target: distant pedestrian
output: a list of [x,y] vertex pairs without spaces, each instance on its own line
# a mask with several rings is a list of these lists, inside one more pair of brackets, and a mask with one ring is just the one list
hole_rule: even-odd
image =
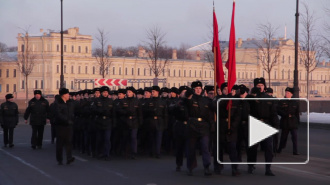
[[42,94],[40,90],[35,90],[34,93],[34,98],[33,98],[29,101],[28,106],[26,110],[24,116],[25,122],[27,125],[27,120],[30,116],[30,124],[32,128],[31,146],[33,150],[34,149],[38,148],[41,149],[42,147],[43,135],[44,131],[44,127],[46,124],[46,122],[49,122],[49,103],[46,99],[42,97]]
[[13,141],[14,129],[18,123],[19,120],[18,115],[18,108],[17,104],[13,102],[13,98],[14,98],[12,94],[8,94],[5,96],[6,100],[7,101],[1,104],[0,115],[0,122],[2,129],[3,127],[4,143],[4,147],[7,147],[8,143],[10,148],[14,147]]

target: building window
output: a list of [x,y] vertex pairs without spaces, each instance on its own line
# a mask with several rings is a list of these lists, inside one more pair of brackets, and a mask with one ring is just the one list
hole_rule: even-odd
[[[189,70],[189,77],[191,77],[191,70]],[[211,77],[211,74],[210,74],[210,77]],[[211,73],[211,72],[210,72]]]
[[55,66],[57,67],[56,70],[57,73],[59,73],[59,65]]
[[282,62],[284,65],[285,61],[285,56],[283,54],[282,58]]
[[64,87],[67,88],[67,86],[66,81],[62,82],[64,83]]
[[170,76],[170,72],[171,72],[169,68],[168,72],[168,76]]
[[6,69],[6,76],[8,79],[9,75],[9,69]]
[[282,71],[282,80],[284,80],[284,68]]
[[205,70],[204,75],[206,79],[207,75],[206,77],[207,73],[207,72]]
[[202,76],[202,71],[200,71],[200,79]]
[[146,76],[146,69],[144,69],[144,76]]
[[66,65],[64,65],[64,73],[66,73]]
[[290,80],[290,68],[288,71],[288,80]]
[[0,69],[0,77],[2,77],[2,69]]
[[186,77],[186,70],[184,70],[184,77]]
[[179,70],[179,77],[181,77],[181,70]]
[[[210,71],[210,79],[212,76],[212,71]],[[190,78],[191,76],[191,70],[190,72]]]
[[238,79],[240,79],[240,72],[238,72]]
[[9,84],[6,84],[6,92],[9,92]]
[[152,74],[152,69],[150,67],[150,77]]
[[289,56],[288,59],[288,63],[291,64],[291,56]]
[[67,52],[67,48],[65,44],[64,47],[64,52]]
[[16,75],[16,69],[14,69],[13,72],[13,76],[15,79]]
[[93,74],[95,74],[95,67],[93,67]]
[[274,72],[274,78],[276,81],[277,78],[277,74],[275,70]]
[[38,80],[35,80],[35,89],[38,89]]
[[127,68],[125,68],[125,75],[127,75]]
[[106,67],[106,75],[110,74],[109,73],[109,69],[110,68]]
[[195,77],[197,77],[197,71],[195,69]]
[[302,80],[302,72],[300,70],[299,75],[300,80]]
[[21,51],[24,52],[25,48],[24,44],[22,44],[21,47]]
[[59,44],[57,44],[57,52],[61,51],[60,50]]
[[265,71],[263,71],[262,76],[265,77]]
[[132,68],[132,75],[134,75],[134,68]]
[[17,91],[16,86],[16,84],[13,84],[13,92],[16,92]]
[[78,74],[81,74],[81,66],[78,66]]
[[71,74],[74,74],[74,66],[71,66]]
[[252,71],[250,74],[250,79],[252,79]]
[[72,44],[71,51],[73,54],[74,52],[74,46]]
[[25,84],[24,80],[22,80],[21,89],[25,89]]
[[88,74],[88,66],[85,66],[85,74]]
[[99,69],[99,74],[101,75],[103,71],[101,66]]
[[81,53],[81,46],[78,46],[78,52]]
[[119,75],[121,75],[121,66],[119,69]]
[[242,79],[244,79],[244,72],[242,72]]
[[72,80],[71,83],[71,89],[74,89],[74,84]]
[[176,76],[176,72],[174,68],[173,74],[174,78]]
[[162,72],[162,76],[165,76],[165,69],[163,69]]
[[85,53],[88,53],[88,47],[86,45],[85,49]]
[[138,75],[140,75],[140,68],[138,68]]
[[41,80],[41,89],[45,88],[44,87],[43,80]]
[[115,75],[115,67],[113,67],[113,75]]

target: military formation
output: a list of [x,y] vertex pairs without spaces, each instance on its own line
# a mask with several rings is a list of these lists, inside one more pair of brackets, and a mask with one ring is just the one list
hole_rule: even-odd
[[[223,161],[225,153],[229,155],[230,162],[237,162],[248,161],[247,173],[254,174],[259,145],[264,154],[266,163],[272,163],[274,153],[280,153],[286,146],[287,139],[289,132],[292,137],[294,155],[299,155],[297,148],[297,132],[299,121],[299,102],[292,100],[293,88],[286,88],[285,99],[278,100],[273,97],[271,88],[266,88],[265,78],[255,78],[254,87],[250,90],[244,85],[234,85],[229,93],[227,83],[223,83],[220,87],[205,86],[199,81],[192,82],[191,87],[185,86],[169,88],[156,86],[137,89],[130,87],[113,91],[106,86],[74,92],[70,92],[65,88],[60,89],[51,106],[39,90],[34,90],[34,98],[29,101],[24,117],[25,123],[29,119],[32,130],[31,143],[31,148],[35,150],[42,148],[44,127],[48,121],[51,125],[51,142],[56,144],[56,159],[59,165],[63,165],[63,148],[66,152],[66,164],[72,163],[75,159],[72,155],[72,150],[76,150],[85,155],[107,161],[113,156],[120,156],[131,159],[136,159],[138,155],[146,155],[151,157],[160,158],[165,154],[175,155],[176,171],[181,171],[186,157],[186,166],[188,175],[192,177],[193,171],[197,166],[197,155],[201,154],[205,177],[213,174],[221,174],[223,167],[217,160]],[[5,103],[1,104],[1,125],[4,131],[4,147],[13,147],[13,131],[18,122],[18,107],[13,101],[13,95],[7,94]],[[282,128],[280,139],[278,135],[272,136],[248,148],[248,142],[249,114],[275,128]],[[241,172],[239,164],[231,164],[232,176],[239,176]],[[265,176],[274,176],[270,164],[265,164]],[[242,159],[242,153],[246,153],[246,159]],[[243,101],[250,98],[259,98],[247,101]],[[223,98],[232,98],[219,101]],[[213,166],[213,171],[209,169]]]

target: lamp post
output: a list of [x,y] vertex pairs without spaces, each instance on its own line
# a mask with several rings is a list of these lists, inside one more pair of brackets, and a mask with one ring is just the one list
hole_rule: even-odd
[[60,83],[60,88],[64,88],[64,82],[63,67],[63,0],[61,0],[61,68]]
[[299,98],[299,94],[298,79],[298,46],[299,48],[298,43],[299,43],[298,39],[298,35],[299,29],[298,31],[299,23],[299,0],[296,0],[296,11],[295,18],[296,16],[295,29],[295,60],[294,77],[294,98]]

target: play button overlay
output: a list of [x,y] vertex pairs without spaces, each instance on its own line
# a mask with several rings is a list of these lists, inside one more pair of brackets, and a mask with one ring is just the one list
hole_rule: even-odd
[[[216,146],[216,159],[219,164],[237,164],[241,165],[250,164],[306,164],[309,162],[309,113],[310,109],[309,101],[305,98],[293,98],[289,99],[285,98],[222,98],[217,101],[217,112],[216,116],[217,124],[216,134],[217,132],[216,143],[212,146]],[[279,105],[283,105],[283,103],[288,103],[291,101],[298,101],[300,122],[295,132],[297,136],[296,144],[299,155],[293,155],[294,146],[291,137],[291,131],[286,130],[291,121],[298,120],[296,115],[290,117],[286,117]],[[256,115],[266,116],[267,112],[263,115],[263,110],[259,107],[269,105],[268,107],[271,112],[268,116],[268,122],[251,115]],[[228,110],[228,100],[232,101],[232,108],[230,112]],[[266,162],[265,156],[273,158],[271,162]],[[318,107],[315,104],[313,108],[317,110]],[[282,150],[279,150],[281,141]],[[227,118],[231,115],[231,119]],[[305,119],[303,116],[307,116]],[[288,108],[286,111],[289,112]]]
[[253,116],[249,116],[249,147],[250,147],[271,136],[279,132],[280,131],[276,129],[255,118]]

